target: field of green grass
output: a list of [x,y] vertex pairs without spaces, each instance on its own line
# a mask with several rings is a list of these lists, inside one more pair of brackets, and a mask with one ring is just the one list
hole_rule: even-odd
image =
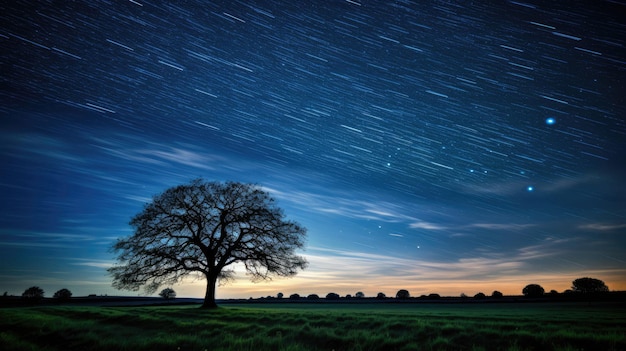
[[120,307],[44,306],[0,309],[0,350],[172,350],[247,350],[251,351],[272,350],[544,350],[626,350],[626,306],[622,303],[504,303],[444,304],[439,303],[375,304],[274,303],[270,304],[226,304],[215,310],[202,310],[196,306]]

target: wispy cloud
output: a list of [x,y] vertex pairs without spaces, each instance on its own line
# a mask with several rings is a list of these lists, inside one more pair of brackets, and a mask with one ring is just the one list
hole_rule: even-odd
[[603,223],[589,223],[591,224],[587,224],[581,225],[579,227],[580,229],[584,229],[598,231],[611,231],[626,228],[626,224]]
[[549,182],[544,182],[541,184],[529,184],[528,179],[511,179],[497,183],[492,183],[488,186],[470,185],[466,185],[460,191],[471,194],[493,195],[500,196],[505,196],[517,194],[526,190],[528,185],[534,185],[535,192],[548,193],[560,192],[566,190],[583,185],[588,183],[597,181],[599,178],[593,175],[585,174],[576,177],[565,177]]
[[73,265],[82,266],[101,268],[107,269],[108,268],[112,267],[115,263],[115,261],[111,260],[106,260],[78,259],[79,258],[73,260],[78,260],[79,262],[72,263]]
[[425,221],[419,221],[408,224],[410,225],[408,226],[413,229],[417,229],[436,230],[443,230],[448,229],[447,227],[439,225],[434,223],[430,223]]
[[224,160],[220,157],[203,152],[199,152],[181,148],[167,148],[162,150],[154,149],[145,149],[136,151],[140,154],[151,156],[162,160],[200,169],[211,170],[215,169],[215,165],[223,162]]
[[512,224],[504,223],[475,223],[464,226],[470,228],[477,228],[495,230],[520,230],[531,227],[535,226],[537,224],[522,224],[510,223]]
[[96,236],[82,234],[78,234],[67,232],[46,232],[38,231],[16,230],[9,231],[7,230],[0,231],[3,236],[4,241],[0,242],[0,246],[9,246],[33,248],[41,248],[45,247],[50,248],[78,248],[86,242],[92,242],[100,238]]

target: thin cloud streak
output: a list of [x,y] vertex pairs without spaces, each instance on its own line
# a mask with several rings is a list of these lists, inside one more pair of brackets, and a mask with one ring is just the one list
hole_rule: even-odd
[[589,223],[591,224],[580,225],[579,227],[580,229],[584,229],[598,231],[611,231],[626,228],[626,224],[622,224],[602,223]]

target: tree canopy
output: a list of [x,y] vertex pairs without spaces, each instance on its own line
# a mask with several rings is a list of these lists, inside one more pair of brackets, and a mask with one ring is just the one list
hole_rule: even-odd
[[171,288],[164,288],[159,294],[159,296],[167,300],[172,299],[174,299],[176,296],[176,291]]
[[543,296],[545,291],[544,288],[537,284],[530,284],[523,288],[522,292],[524,296],[529,297],[539,297]]
[[609,289],[602,280],[597,279],[593,278],[585,277],[577,279],[572,282],[572,290],[575,292],[585,293],[589,293],[608,292]]
[[241,263],[253,281],[270,279],[274,276],[292,276],[307,266],[307,261],[294,251],[304,247],[306,229],[294,221],[288,221],[271,196],[256,185],[233,182],[209,182],[199,179],[186,184],[173,187],[158,195],[138,214],[129,223],[134,229],[134,235],[117,240],[113,248],[118,254],[118,264],[108,269],[113,278],[113,286],[119,289],[138,290],[143,286],[147,293],[154,293],[161,285],[171,285],[190,275],[200,276],[208,280],[203,307],[209,308],[216,307],[215,296],[217,281],[223,282],[234,277],[233,263]]
[[336,300],[340,299],[340,295],[336,293],[332,292],[328,293],[326,296],[327,301],[328,300]]
[[491,295],[492,298],[501,298],[503,297],[503,293],[499,291],[495,290],[494,290]]
[[396,298],[399,299],[406,299],[410,298],[410,294],[408,290],[404,289],[400,289],[396,294]]
[[55,298],[61,300],[66,300],[71,298],[72,294],[72,293],[69,289],[65,288],[59,290],[54,293],[53,298]]
[[44,290],[37,286],[32,286],[24,291],[22,294],[22,298],[32,302],[37,302],[44,298]]

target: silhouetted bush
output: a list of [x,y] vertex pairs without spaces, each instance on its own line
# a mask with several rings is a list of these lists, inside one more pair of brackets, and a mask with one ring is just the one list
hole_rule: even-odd
[[319,296],[316,294],[311,294],[307,296],[307,299],[310,300],[319,300]]
[[580,293],[595,293],[608,292],[609,289],[602,280],[597,279],[593,278],[586,277],[577,279],[572,282],[572,291]]
[[289,297],[290,300],[298,300],[300,299],[300,295],[296,293],[292,294]]
[[174,299],[176,296],[176,292],[171,288],[164,288],[158,295],[165,299]]
[[31,303],[36,303],[42,300],[44,296],[44,290],[36,286],[34,286],[27,289],[23,292],[22,297],[24,299]]
[[486,295],[484,293],[480,292],[474,295],[474,299],[476,299],[481,300],[486,298]]
[[436,293],[432,293],[428,295],[427,298],[432,300],[436,300],[441,298],[442,297],[438,294]]
[[326,295],[326,299],[329,300],[337,300],[341,297],[336,293],[331,292]]
[[365,296],[366,295],[362,292],[360,291],[355,294],[355,298],[364,298]]
[[376,297],[376,299],[385,299],[386,297],[386,295],[384,294],[385,293],[379,292]]
[[495,299],[499,299],[503,297],[503,295],[499,290],[498,292],[497,290],[492,292],[491,297]]
[[537,284],[530,284],[523,288],[522,292],[524,296],[531,298],[541,297],[543,296],[545,291],[544,288]]
[[410,298],[410,294],[408,290],[402,289],[396,293],[396,298],[399,299],[406,299]]
[[280,291],[277,295],[278,300],[279,299],[282,299],[284,296],[285,295],[281,292]]
[[63,288],[54,293],[53,298],[60,300],[68,300],[70,299],[72,295],[71,291],[65,288]]

